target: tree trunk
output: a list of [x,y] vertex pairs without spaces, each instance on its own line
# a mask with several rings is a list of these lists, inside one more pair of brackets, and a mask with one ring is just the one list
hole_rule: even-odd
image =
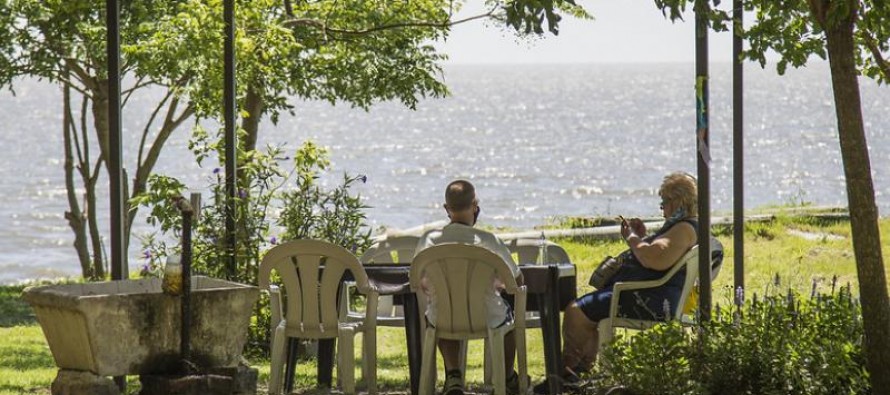
[[[166,117],[157,136],[148,151],[144,160],[138,168],[134,176],[132,190],[128,197],[131,199],[137,197],[146,191],[147,185],[147,180],[152,173],[162,150],[166,142],[174,130],[178,128],[182,123],[193,115],[195,109],[190,103],[177,118],[175,115],[179,102],[179,98],[173,98]],[[138,212],[138,206],[130,207],[128,202],[128,219],[125,225],[125,244],[129,245],[132,225]]]
[[87,203],[87,222],[89,229],[90,236],[92,244],[93,256],[93,270],[91,279],[105,279],[105,262],[102,245],[102,241],[97,222],[96,209],[96,197],[95,186],[98,178],[95,178],[85,181],[85,199]]
[[829,24],[826,34],[840,142],[845,174],[853,240],[859,284],[865,334],[864,346],[873,394],[890,394],[890,335],[890,302],[888,298],[886,277],[882,256],[877,211],[868,150],[863,123],[859,88],[854,55],[855,51],[853,32],[855,12],[850,12],[846,19]]
[[[91,89],[92,97],[91,109],[93,117],[93,123],[100,152],[97,164],[104,162],[106,172],[110,171],[108,162],[109,138],[108,103],[107,84],[103,81],[94,81],[94,89]],[[85,180],[86,198],[88,205],[88,223],[93,246],[94,276],[101,279],[105,277],[105,262],[101,237],[97,221],[96,204],[96,188],[99,172]],[[90,166],[88,161],[84,166]]]
[[256,147],[258,136],[259,125],[264,111],[264,100],[262,96],[256,93],[254,89],[249,88],[246,95],[245,102],[245,109],[249,115],[242,118],[242,127],[246,133],[243,143],[244,152],[254,151]]
[[87,239],[84,214],[80,209],[74,181],[74,171],[73,144],[72,133],[77,132],[72,130],[73,125],[71,107],[70,87],[65,85],[63,89],[63,123],[64,145],[64,160],[65,182],[69,207],[69,211],[65,211],[65,217],[75,236],[74,247],[77,253],[82,272],[83,278],[91,278],[92,273],[89,250],[87,243]]

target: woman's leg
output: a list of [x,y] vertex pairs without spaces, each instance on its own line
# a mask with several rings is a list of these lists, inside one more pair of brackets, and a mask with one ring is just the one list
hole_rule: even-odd
[[564,368],[573,369],[580,366],[582,368],[587,369],[595,358],[597,350],[598,337],[597,326],[596,322],[590,320],[578,305],[577,302],[572,302],[565,310],[563,329],[564,344],[563,357]]

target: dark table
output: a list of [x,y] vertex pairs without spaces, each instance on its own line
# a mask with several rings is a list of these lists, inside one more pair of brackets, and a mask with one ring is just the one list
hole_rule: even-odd
[[[520,265],[529,297],[526,311],[540,311],[546,373],[548,378],[558,376],[561,371],[562,350],[559,313],[576,297],[576,270],[573,264],[553,264],[549,265]],[[378,289],[381,295],[395,295],[404,306],[411,390],[413,394],[418,394],[421,364],[422,336],[422,316],[419,312],[417,298],[408,285],[409,264],[375,264],[364,266],[371,281]],[[318,353],[318,383],[330,387],[332,383],[334,340],[319,340]],[[287,366],[285,372],[285,389],[290,392],[293,386],[297,339],[289,339]],[[561,392],[559,380],[550,379],[550,393],[555,395]]]

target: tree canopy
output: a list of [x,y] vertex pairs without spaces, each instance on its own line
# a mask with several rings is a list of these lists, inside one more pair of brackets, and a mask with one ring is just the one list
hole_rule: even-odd
[[[890,49],[890,5],[881,0],[742,0],[744,9],[755,13],[755,19],[751,26],[735,31],[749,42],[749,48],[743,54],[744,58],[755,60],[765,67],[769,50],[778,54],[777,71],[782,75],[789,65],[800,68],[815,56],[829,61],[837,122],[839,142],[843,164],[861,301],[865,335],[864,345],[872,390],[874,394],[890,394],[890,340],[886,335],[890,327],[890,302],[883,259],[871,166],[863,119],[858,76],[863,75],[873,78],[879,83],[890,83],[890,64],[886,61]],[[678,19],[687,3],[693,3],[696,10],[707,13],[712,29],[727,30],[729,18],[728,13],[710,8],[706,0],[656,0],[656,4],[672,19]]]

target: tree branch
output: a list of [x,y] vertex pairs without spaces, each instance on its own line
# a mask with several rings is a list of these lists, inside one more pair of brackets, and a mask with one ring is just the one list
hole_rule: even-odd
[[104,163],[104,158],[100,156],[96,163],[91,175],[89,179],[92,184],[95,184],[96,181],[100,175],[100,171],[102,167],[103,161]]
[[146,77],[142,76],[135,82],[134,86],[121,92],[123,96],[126,95],[122,102],[121,107],[124,107],[133,93],[138,89],[150,85],[152,85],[154,81],[152,80],[144,83],[142,82]]
[[[162,108],[170,98],[173,94],[173,90],[168,90],[168,91],[164,98],[158,104],[153,111],[148,121],[143,130],[142,136],[140,141],[138,153],[137,158],[137,169],[142,167],[144,149],[147,138],[150,131],[151,126]],[[168,115],[171,110],[168,109]]]
[[[147,180],[152,172],[154,167],[167,140],[174,130],[176,130],[183,122],[194,114],[194,108],[190,103],[177,118],[175,114],[180,99],[174,96],[170,102],[164,122],[145,158],[145,161],[138,166],[133,181],[133,187],[131,193],[131,197],[135,197],[145,192]],[[129,219],[128,224],[133,224],[139,207],[133,207],[129,212]]]
[[[66,113],[67,117],[67,126],[73,131],[72,134],[73,144],[76,149],[78,164],[83,163],[84,161],[77,132],[77,128],[75,123],[73,111],[71,107],[70,99],[70,91],[68,97],[64,99],[66,101],[65,108]],[[66,85],[65,88],[70,90],[70,87]],[[86,97],[83,98],[86,100]]]
[[80,163],[82,177],[86,180],[90,179],[89,170],[90,157],[89,148],[89,137],[87,129],[87,119],[88,99],[85,95],[81,108],[81,129],[83,153],[83,159]]
[[455,21],[436,22],[422,21],[414,21],[382,25],[360,30],[351,30],[331,28],[324,22],[313,19],[307,19],[295,18],[285,21],[285,26],[292,28],[298,26],[307,26],[317,28],[325,32],[334,33],[344,35],[364,35],[387,30],[416,27],[419,28],[447,28],[472,21],[490,17],[494,14],[497,8],[494,8],[485,13],[472,16]]
[[144,188],[144,184],[156,163],[163,147],[169,137],[183,122],[194,114],[195,108],[189,103],[178,117],[175,114],[180,98],[174,97],[169,104],[167,113],[163,124],[146,156],[144,161],[137,169],[136,176],[134,181],[133,196],[139,195]]
[[87,72],[73,59],[67,58],[69,59],[65,59],[65,63],[75,74],[87,90],[92,91],[96,90],[96,83],[94,77]]
[[884,57],[879,48],[875,39],[871,36],[866,33],[861,33],[862,39],[872,56],[875,62],[878,66],[885,79],[890,80],[890,62]]

